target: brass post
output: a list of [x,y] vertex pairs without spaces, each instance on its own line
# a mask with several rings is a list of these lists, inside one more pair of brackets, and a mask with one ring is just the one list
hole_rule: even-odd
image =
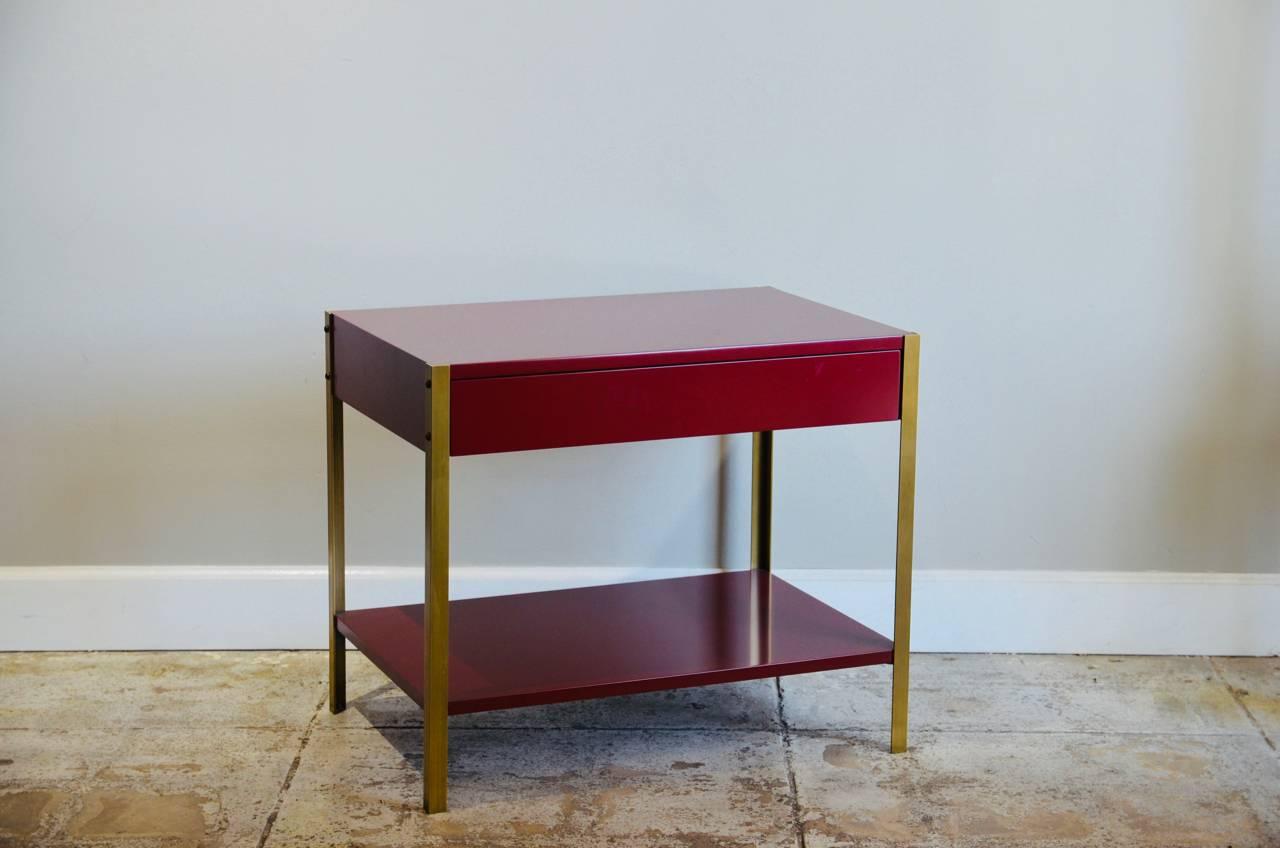
[[904,338],[902,366],[900,430],[900,446],[896,554],[895,597],[890,751],[894,753],[904,752],[907,747],[908,713],[910,617],[915,490],[920,336],[908,333]]
[[426,566],[424,617],[423,735],[424,753],[423,780],[423,805],[428,814],[447,810],[448,732],[449,584],[450,365],[428,366],[426,398],[428,430],[426,446]]
[[337,615],[345,610],[345,541],[344,484],[343,405],[334,392],[334,357],[333,318],[331,313],[325,312],[326,351],[325,361],[327,472],[329,639],[329,706],[332,713],[339,713],[346,708],[346,686],[345,675],[346,641],[337,628]]
[[771,570],[771,546],[773,455],[773,430],[752,433],[752,503],[751,526],[751,569]]

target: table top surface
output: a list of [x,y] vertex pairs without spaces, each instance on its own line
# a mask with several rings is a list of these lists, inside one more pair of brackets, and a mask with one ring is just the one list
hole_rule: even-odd
[[769,287],[755,287],[696,291],[336,311],[334,316],[431,365],[451,365],[453,379],[651,366],[902,349],[902,330]]

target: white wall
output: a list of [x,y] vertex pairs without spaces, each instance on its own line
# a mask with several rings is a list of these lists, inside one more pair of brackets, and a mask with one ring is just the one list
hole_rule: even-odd
[[[322,309],[770,284],[924,334],[917,553],[918,568],[1273,572],[1280,563],[1280,16],[1274,3],[542,3],[452,4],[3,2],[0,21],[0,564],[315,564],[323,561]],[[456,463],[455,556],[465,562],[700,566],[743,559],[744,440],[701,440],[466,459]],[[817,568],[891,564],[895,425],[782,434],[778,447],[777,554],[782,563]],[[356,563],[408,563],[420,558],[421,457],[368,422],[349,420],[349,556]],[[723,525],[717,522],[720,490],[729,492]]]

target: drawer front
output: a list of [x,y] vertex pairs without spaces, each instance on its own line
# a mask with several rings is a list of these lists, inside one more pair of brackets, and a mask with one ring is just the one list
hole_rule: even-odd
[[454,380],[451,387],[451,454],[462,455],[894,420],[899,417],[901,351],[877,352],[505,377]]

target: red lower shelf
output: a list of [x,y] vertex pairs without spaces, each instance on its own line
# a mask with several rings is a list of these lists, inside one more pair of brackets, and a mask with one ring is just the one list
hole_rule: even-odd
[[[778,578],[761,571],[734,571],[707,575],[455,601],[450,603],[450,714],[458,714],[893,662],[891,641]],[[422,604],[349,611],[338,615],[338,629],[416,702],[422,704],[423,656]]]

